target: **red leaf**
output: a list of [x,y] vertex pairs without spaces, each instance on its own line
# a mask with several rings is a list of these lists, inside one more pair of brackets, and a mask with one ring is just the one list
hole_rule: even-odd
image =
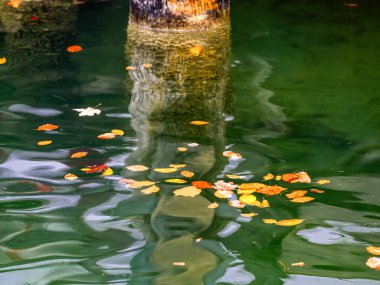
[[86,173],[99,173],[103,172],[108,169],[108,166],[104,164],[98,164],[100,165],[95,165],[89,166],[87,167],[91,170],[87,170]]

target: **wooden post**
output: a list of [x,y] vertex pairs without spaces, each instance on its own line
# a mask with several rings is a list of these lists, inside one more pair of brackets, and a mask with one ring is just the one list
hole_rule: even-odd
[[179,31],[188,30],[206,30],[229,22],[229,10],[230,0],[130,0],[130,23],[145,28],[159,30]]

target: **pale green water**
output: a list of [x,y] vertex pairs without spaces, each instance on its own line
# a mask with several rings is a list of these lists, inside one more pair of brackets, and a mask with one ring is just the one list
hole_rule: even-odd
[[[1,120],[0,129],[0,284],[18,285],[97,284],[172,284],[179,285],[221,284],[310,284],[380,284],[380,273],[364,265],[370,255],[364,248],[369,245],[380,246],[379,196],[380,132],[379,84],[380,2],[374,0],[360,1],[356,8],[346,7],[343,1],[236,1],[232,4],[231,52],[218,55],[230,61],[231,69],[219,65],[220,78],[211,77],[206,88],[209,94],[193,94],[187,103],[194,107],[194,118],[182,109],[170,113],[165,107],[156,110],[157,121],[147,119],[143,103],[133,104],[146,92],[156,96],[158,92],[177,85],[169,80],[154,85],[154,75],[165,62],[152,67],[152,77],[130,78],[123,68],[130,63],[130,56],[126,55],[128,10],[127,2],[119,0],[104,5],[84,6],[79,9],[64,7],[58,13],[64,13],[61,25],[53,25],[45,16],[57,17],[52,10],[31,25],[25,20],[26,31],[13,34],[8,31],[2,33],[0,51],[9,61],[0,67]],[[285,185],[291,189],[323,189],[327,193],[310,195],[317,199],[305,204],[289,203],[284,195],[269,197],[270,208],[247,207],[243,212],[252,211],[260,214],[252,219],[239,217],[240,211],[229,206],[226,200],[216,199],[210,189],[195,198],[172,198],[171,191],[182,186],[170,186],[162,180],[179,175],[155,173],[153,167],[166,167],[171,163],[186,163],[195,176],[191,180],[218,181],[227,173],[245,175],[249,181],[260,181],[267,172],[278,174],[305,170],[312,176],[313,185]],[[159,180],[160,193],[147,196],[118,183],[123,178]],[[85,175],[78,169],[93,164],[107,164],[114,170],[114,176]],[[306,219],[301,225],[285,228],[262,223],[262,218],[287,219],[295,218]],[[143,46],[135,49],[132,61],[146,55],[146,61],[168,59]],[[101,116],[81,117],[71,109],[99,105]],[[95,137],[112,129],[123,129],[125,136],[101,142]],[[42,134],[33,130],[44,122],[60,125],[60,130]],[[243,155],[244,160],[229,161],[220,154],[226,147]],[[151,169],[141,174],[125,171],[125,166],[140,163]],[[204,119],[211,122],[203,129],[188,125],[188,119]],[[84,52],[69,55],[65,48],[73,43],[84,46]],[[90,151],[86,158],[75,160],[68,158],[75,151]],[[177,148],[192,142],[200,143],[185,153],[178,153]],[[53,144],[42,148],[35,145],[38,140],[53,139]],[[70,171],[81,178],[73,182],[62,179]],[[199,83],[197,79],[184,84],[189,91]],[[215,210],[208,209],[207,205],[215,200],[221,205]],[[185,261],[186,267],[172,267],[172,261]],[[332,182],[322,186],[313,183],[321,178]],[[304,261],[305,267],[291,267],[290,263]],[[203,62],[200,58],[199,65],[202,72]],[[20,17],[28,20],[29,13]]]

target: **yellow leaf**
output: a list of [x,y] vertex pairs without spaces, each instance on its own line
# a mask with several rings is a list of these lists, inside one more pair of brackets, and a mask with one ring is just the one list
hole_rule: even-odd
[[266,187],[266,185],[261,183],[244,183],[240,185],[237,187],[241,190],[252,190],[257,191],[255,190],[261,189],[265,187]]
[[104,140],[112,139],[115,138],[116,135],[113,133],[103,133],[105,134],[98,135],[97,138]]
[[369,267],[376,270],[380,271],[380,258],[375,257],[371,257],[367,260],[366,265]]
[[189,186],[187,187],[181,188],[174,191],[174,195],[177,196],[190,197],[194,197],[200,194],[201,193],[201,189],[199,189],[193,186]]
[[269,173],[262,178],[266,181],[274,179],[274,175],[270,173]]
[[241,213],[240,216],[245,217],[253,217],[259,215],[256,213]]
[[296,267],[302,267],[306,264],[303,262],[298,262],[296,263],[292,263],[291,266]]
[[177,168],[173,168],[175,167],[171,168],[155,168],[154,171],[162,173],[171,173],[177,171]]
[[67,174],[63,177],[67,180],[73,181],[79,178],[75,175],[70,173]]
[[168,166],[178,169],[186,167],[186,164],[171,164]]
[[305,190],[296,190],[288,194],[286,194],[287,198],[292,199],[302,197],[308,192]]
[[89,168],[87,167],[79,169],[84,172],[86,172],[92,169]]
[[224,175],[228,178],[233,179],[239,179],[242,177],[238,175],[229,174]]
[[117,129],[113,129],[111,132],[116,135],[119,136],[123,136],[124,135],[124,131]]
[[149,168],[143,165],[130,165],[132,166],[127,166],[126,168],[131,171],[138,172],[140,171],[144,171],[148,169]]
[[253,193],[257,191],[255,189],[247,190],[241,190],[239,189],[237,193],[241,195],[248,195]]
[[240,196],[239,200],[246,204],[251,205],[253,205],[257,199],[256,198],[254,195],[243,195],[241,196]]
[[265,208],[270,207],[270,206],[269,202],[265,199],[263,199],[263,202],[262,200],[261,205],[258,206],[261,208]]
[[161,189],[155,185],[151,186],[151,187],[141,190],[141,193],[147,195],[158,192]]
[[8,60],[4,57],[3,57],[1,58],[0,59],[0,65],[5,64],[7,61]]
[[181,152],[186,152],[188,149],[184,147],[178,147],[177,150]]
[[317,181],[317,183],[321,185],[330,183],[330,180],[325,179]]
[[187,181],[182,179],[168,179],[164,181],[170,183],[182,184],[187,183]]
[[263,222],[267,224],[277,224],[277,220],[273,219],[263,219]]
[[113,175],[113,170],[110,168],[106,168],[108,169],[104,171],[101,175],[102,176],[108,176]]
[[370,253],[376,255],[380,255],[380,247],[368,246],[370,247],[366,247],[366,250]]
[[282,179],[282,176],[281,175],[277,175],[275,178],[276,181],[278,181]]
[[192,178],[194,175],[194,173],[190,171],[182,171],[181,174],[182,175],[187,178]]
[[305,220],[301,219],[290,219],[286,220],[282,220],[277,222],[276,224],[280,226],[292,226],[297,225],[303,222]]
[[75,153],[74,153],[69,157],[74,158],[81,158],[87,156],[88,152],[77,152]]
[[50,140],[46,140],[48,141],[41,141],[37,142],[38,147],[39,146],[44,146],[49,145],[53,142]]
[[210,209],[214,209],[219,207],[219,204],[215,202],[216,203],[212,203],[208,205],[209,210]]
[[194,125],[199,125],[197,126],[201,125],[205,125],[210,123],[209,122],[203,121],[191,121],[190,123]]
[[309,202],[315,199],[316,198],[304,196],[302,197],[295,198],[289,201],[292,201],[290,202],[299,203],[304,203]]
[[203,52],[203,46],[199,45],[193,47],[191,47],[189,51],[190,51],[191,54],[197,57],[201,55]]

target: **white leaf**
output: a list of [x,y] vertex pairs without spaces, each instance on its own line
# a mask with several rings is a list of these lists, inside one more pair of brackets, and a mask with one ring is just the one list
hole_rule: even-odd
[[75,111],[79,112],[79,116],[94,116],[95,114],[99,115],[101,112],[101,110],[99,109],[94,108],[90,107],[86,107],[88,108],[76,109],[72,109]]

